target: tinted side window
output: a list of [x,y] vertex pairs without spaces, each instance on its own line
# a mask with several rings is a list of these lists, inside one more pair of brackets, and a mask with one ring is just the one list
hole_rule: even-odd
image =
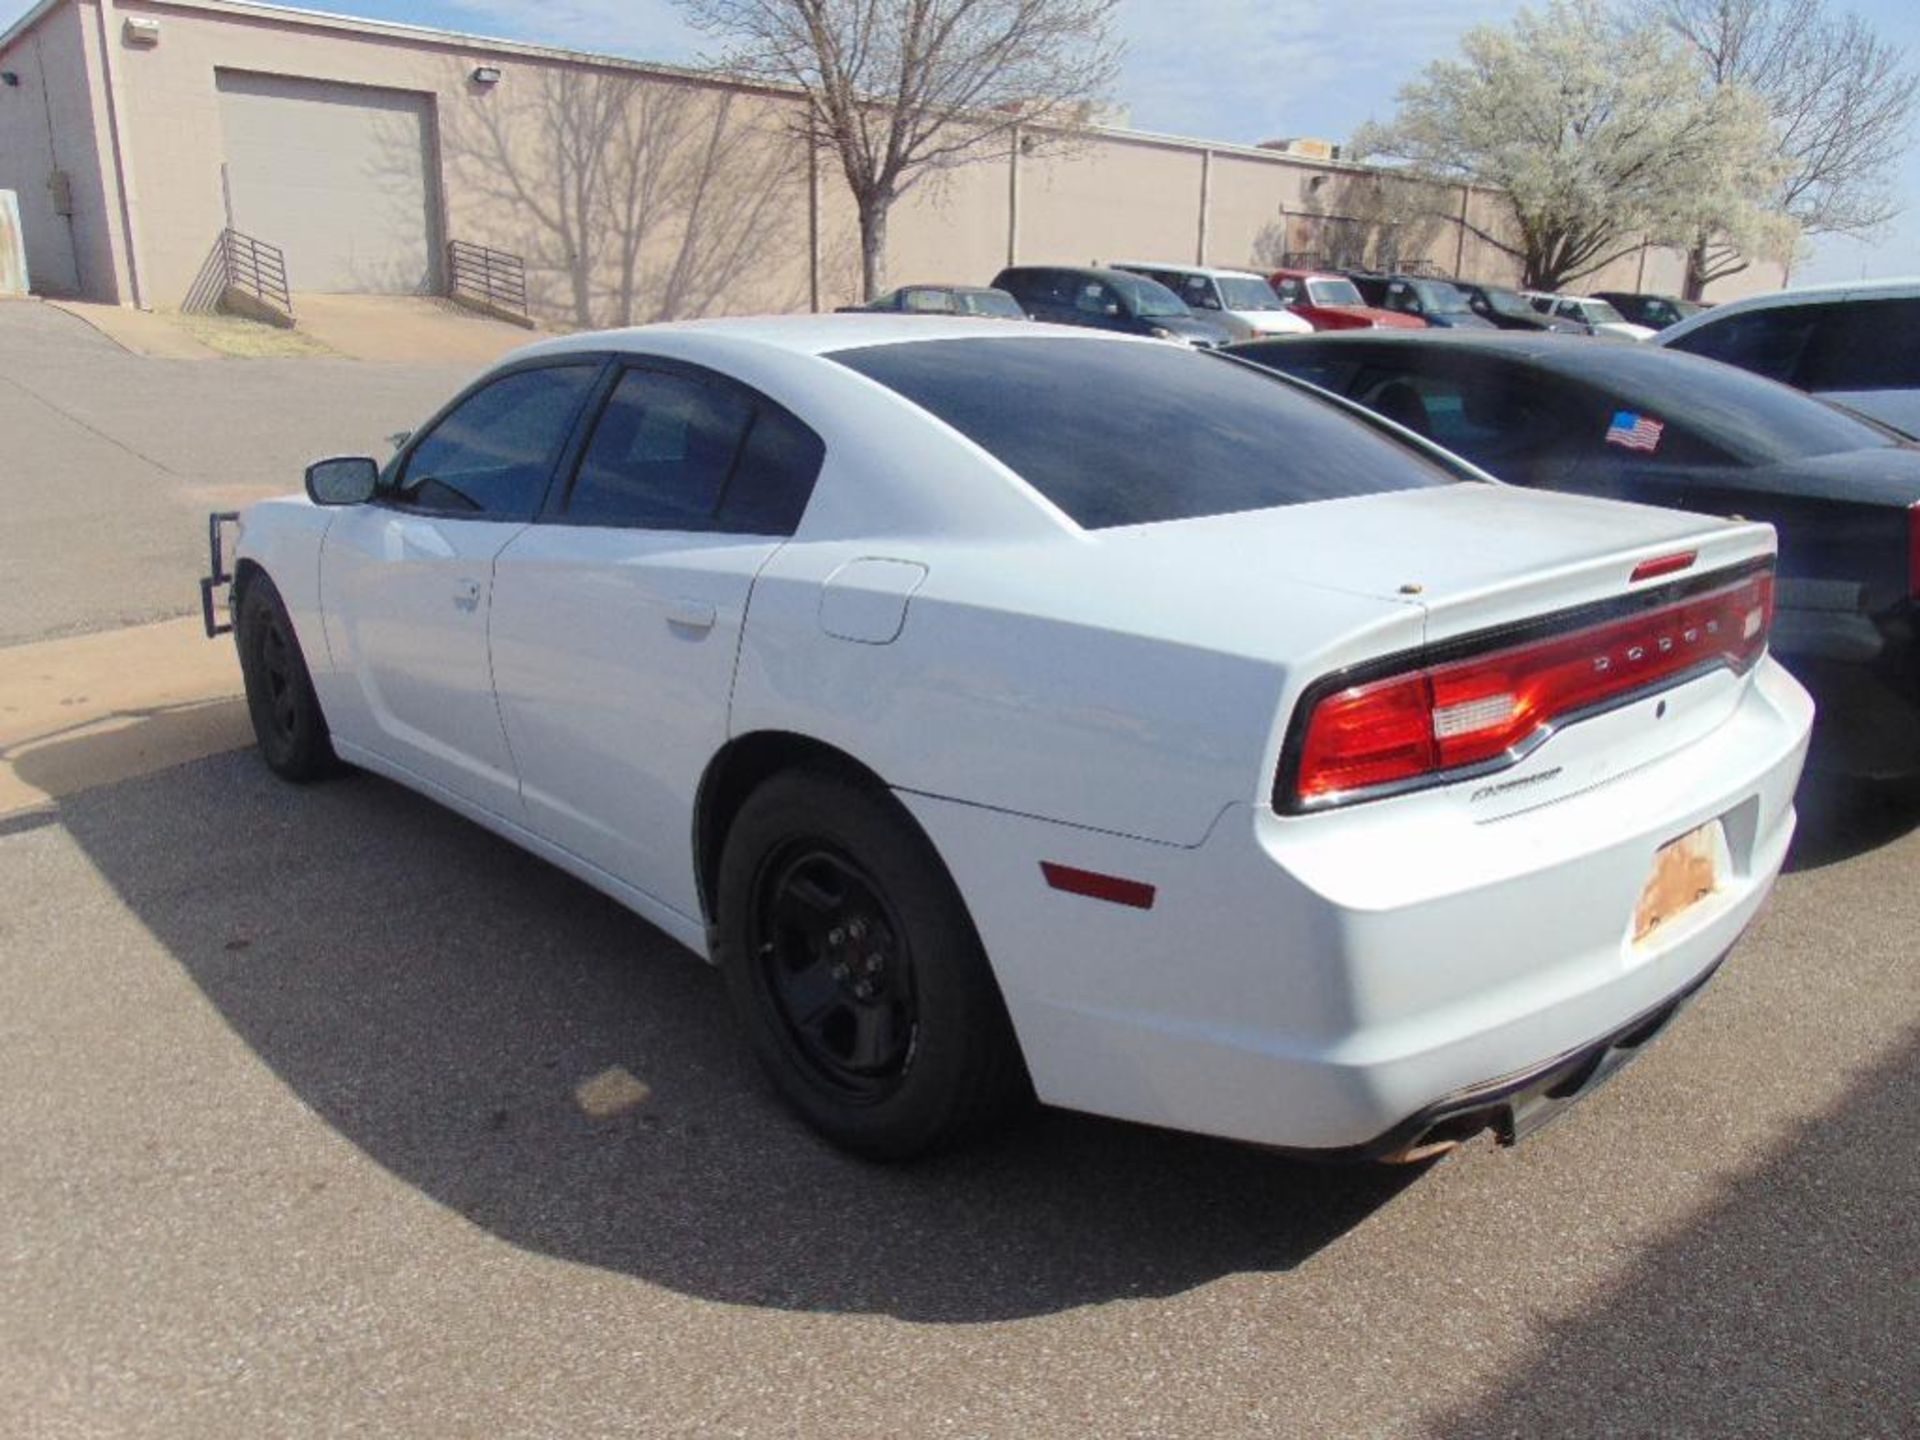
[[1299,280],[1292,278],[1284,278],[1273,282],[1273,287],[1282,302],[1290,305],[1302,301],[1302,287]]
[[761,404],[758,409],[734,473],[722,496],[717,528],[733,533],[763,535],[790,535],[796,529],[807,504],[824,458],[824,444],[812,430],[772,404]]
[[902,292],[901,310],[913,313],[953,313],[955,308],[951,294],[947,292],[927,289],[910,289]]
[[568,518],[579,523],[670,529],[708,529],[752,418],[752,407],[740,396],[682,375],[634,369],[625,371],[597,421],[565,506]]
[[1823,306],[1781,306],[1733,314],[1702,327],[1672,342],[1672,348],[1718,360],[1793,385],[1803,356]]
[[597,421],[568,496],[566,518],[577,523],[624,527],[778,535],[792,534],[807,503],[824,456],[824,445],[812,431],[768,401],[755,402],[744,392],[682,374],[633,369],[624,373]]
[[1861,391],[1920,388],[1920,298],[1857,301],[1823,306],[1802,360],[1797,381],[1805,389],[1820,391]]
[[599,369],[598,363],[533,368],[506,375],[468,396],[424,437],[409,455],[388,502],[404,506],[484,519],[524,519],[532,517],[542,500],[554,460]]
[[835,353],[832,358],[885,385],[959,430],[1087,529],[1199,517],[1355,495],[1454,483],[1459,477],[1327,402],[1246,364],[1173,346],[1050,339],[937,340],[864,347]]

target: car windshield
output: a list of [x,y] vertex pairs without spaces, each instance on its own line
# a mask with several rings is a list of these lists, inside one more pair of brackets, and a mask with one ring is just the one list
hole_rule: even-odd
[[1536,317],[1537,311],[1523,296],[1514,291],[1489,288],[1484,291],[1490,308],[1503,315],[1532,319]]
[[1219,276],[1215,281],[1227,310],[1239,311],[1261,311],[1282,309],[1283,305],[1269,284],[1263,279],[1250,276]]
[[1362,307],[1366,303],[1358,290],[1348,279],[1317,279],[1307,280],[1307,292],[1313,304],[1325,306],[1347,306]]
[[1587,299],[1579,303],[1589,324],[1626,323],[1624,316],[1610,303],[1599,300]]
[[964,311],[970,314],[1000,318],[1025,318],[1025,313],[1013,297],[1001,291],[990,289],[960,292],[956,297]]
[[918,341],[845,349],[830,357],[894,391],[973,440],[1086,530],[1172,521],[1364,494],[1463,483],[1456,475],[1336,406],[1244,363],[1186,349],[1102,339],[1076,340],[1023,338]]
[[1411,283],[1427,311],[1432,313],[1449,314],[1468,312],[1469,307],[1465,293],[1451,283],[1426,280],[1416,280]]
[[1172,291],[1155,281],[1145,277],[1113,271],[1108,282],[1127,299],[1131,313],[1140,318],[1184,317],[1192,313],[1187,305]]

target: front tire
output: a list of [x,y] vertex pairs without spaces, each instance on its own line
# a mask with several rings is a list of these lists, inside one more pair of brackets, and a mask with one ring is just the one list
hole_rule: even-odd
[[729,832],[718,869],[718,957],[735,1011],[756,1056],[782,1097],[806,1121],[838,1146],[872,1158],[903,1159],[957,1146],[1000,1121],[1031,1094],[1025,1069],[991,969],[958,893],[929,842],[889,794],[837,775],[804,769],[777,775],[748,797]]
[[290,618],[276,587],[264,574],[257,575],[244,587],[237,610],[235,629],[249,713],[261,755],[274,774],[295,783],[306,783],[325,774],[337,765],[323,716]]

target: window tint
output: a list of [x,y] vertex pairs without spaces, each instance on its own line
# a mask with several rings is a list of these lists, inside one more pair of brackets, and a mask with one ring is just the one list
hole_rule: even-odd
[[1230,359],[1163,345],[1016,338],[923,341],[846,350],[831,357],[903,395],[983,447],[1084,527],[1092,529],[1198,517],[1362,494],[1454,483],[1457,477],[1324,401]]
[[902,292],[904,301],[900,308],[911,313],[953,313],[955,306],[950,292],[928,289],[910,289]]
[[1506,462],[1515,457],[1533,458],[1556,447],[1571,410],[1557,380],[1501,365],[1454,362],[1441,373],[1427,373],[1383,362],[1370,364],[1351,396],[1387,418],[1500,475],[1507,467]]
[[735,471],[723,495],[717,527],[734,534],[789,535],[795,531],[807,504],[824,457],[824,445],[813,431],[771,404],[760,405]]
[[1798,383],[1804,388],[1817,391],[1863,391],[1920,388],[1920,298],[1857,301],[1823,306],[1799,368]]
[[582,523],[673,529],[708,529],[751,417],[751,407],[740,396],[682,375],[633,369],[624,373],[599,418],[573,483],[566,507],[569,518]]
[[1793,383],[1820,311],[1826,307],[1803,305],[1769,308],[1728,315],[1671,342],[1671,348],[1715,359],[1775,380]]
[[476,518],[530,518],[540,505],[555,458],[600,367],[597,363],[527,369],[506,375],[470,395],[434,427],[411,452],[389,501],[400,505]]
[[1280,279],[1274,282],[1274,288],[1280,300],[1287,304],[1298,303],[1301,299],[1301,282],[1297,279],[1289,277]]
[[597,421],[569,493],[565,516],[575,523],[661,529],[769,534],[791,534],[809,497],[824,452],[819,438],[768,402],[757,406],[741,391],[676,373],[630,369],[623,374]]

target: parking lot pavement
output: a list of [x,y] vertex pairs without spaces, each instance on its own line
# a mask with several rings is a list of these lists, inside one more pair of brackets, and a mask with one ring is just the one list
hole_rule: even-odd
[[205,570],[205,512],[298,488],[305,463],[329,453],[390,454],[385,435],[417,424],[469,376],[477,366],[372,364],[340,360],[213,361],[161,360],[133,356],[73,316],[41,303],[0,304],[0,512],[0,645],[183,615],[198,606],[193,578]]
[[1336,1170],[1293,1164],[1252,1149],[1048,1112],[982,1149],[912,1168],[877,1168],[832,1153],[779,1110],[733,1040],[718,978],[645,925],[562,875],[400,789],[362,775],[295,790],[238,752],[76,794],[0,825],[0,1412],[19,1436],[344,1434],[521,1435],[1897,1435],[1920,1413],[1920,1179],[1911,1117],[1920,1098],[1920,986],[1913,961],[1920,809],[1897,802],[1817,810],[1804,861],[1720,977],[1641,1062],[1517,1151],[1480,1143],[1426,1170]]

